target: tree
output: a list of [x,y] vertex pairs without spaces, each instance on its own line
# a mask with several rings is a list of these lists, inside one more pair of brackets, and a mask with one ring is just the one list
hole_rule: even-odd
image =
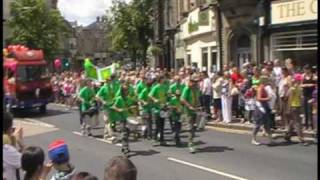
[[8,21],[9,25],[12,29],[12,37],[10,40],[11,43],[18,44],[22,44],[35,49],[42,49],[44,52],[46,60],[52,60],[59,51],[59,44],[61,37],[68,35],[67,27],[65,26],[63,18],[58,10],[47,7],[44,0],[14,0],[10,5],[12,16]]
[[134,0],[128,4],[126,2],[119,0],[114,0],[113,5],[111,9],[112,17],[112,23],[113,27],[111,32],[112,40],[112,46],[113,50],[122,51],[128,52],[131,57],[132,61],[135,65],[138,60],[142,61],[145,67],[146,63],[147,51],[150,44],[150,40],[152,37],[152,24],[150,14],[152,7],[153,0]]

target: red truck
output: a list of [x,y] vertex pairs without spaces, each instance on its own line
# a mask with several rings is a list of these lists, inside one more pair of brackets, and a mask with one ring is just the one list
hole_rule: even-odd
[[18,109],[24,109],[39,108],[41,113],[46,113],[46,108],[47,104],[53,100],[53,95],[52,86],[50,82],[49,72],[47,67],[47,63],[44,59],[44,55],[42,50],[31,50],[23,46],[10,46],[7,48],[8,54],[4,59],[3,67],[4,73],[4,77],[3,81],[5,97],[4,95],[4,105],[7,110]]

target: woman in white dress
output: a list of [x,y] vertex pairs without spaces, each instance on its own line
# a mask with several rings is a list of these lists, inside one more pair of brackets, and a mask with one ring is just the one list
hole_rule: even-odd
[[232,98],[230,90],[231,92],[230,76],[229,72],[224,72],[222,83],[221,92],[221,98],[222,110],[222,114],[223,122],[228,123],[230,123],[232,119]]

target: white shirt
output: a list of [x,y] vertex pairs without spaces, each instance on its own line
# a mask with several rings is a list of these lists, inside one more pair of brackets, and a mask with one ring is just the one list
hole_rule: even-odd
[[16,169],[20,168],[21,166],[21,153],[14,147],[10,145],[6,144],[4,144],[3,147],[3,177],[7,179],[8,180],[16,180]]
[[281,67],[275,66],[277,67],[273,67],[273,72],[275,76],[275,85],[278,86],[282,76],[282,71]]
[[210,78],[206,78],[202,81],[201,88],[201,92],[205,95],[211,95],[212,93],[212,89],[211,82]]
[[268,85],[264,87],[266,88],[265,89],[269,97],[271,97],[269,101],[268,100],[268,104],[271,110],[272,109],[273,109],[275,105],[276,99],[277,97],[274,91],[271,87],[272,86]]
[[221,91],[223,78],[221,77],[220,77],[213,83],[212,87],[213,91],[213,98],[216,99],[220,99],[221,97]]

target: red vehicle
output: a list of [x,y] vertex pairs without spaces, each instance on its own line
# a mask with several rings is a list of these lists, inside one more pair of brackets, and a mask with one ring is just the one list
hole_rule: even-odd
[[9,109],[20,109],[39,108],[41,113],[46,113],[46,105],[51,101],[53,97],[52,86],[50,80],[49,73],[47,67],[47,63],[44,59],[44,56],[42,50],[30,50],[24,47],[9,46],[8,51],[8,56],[4,57],[4,78],[3,80],[5,96],[4,97],[4,101],[5,107]]

